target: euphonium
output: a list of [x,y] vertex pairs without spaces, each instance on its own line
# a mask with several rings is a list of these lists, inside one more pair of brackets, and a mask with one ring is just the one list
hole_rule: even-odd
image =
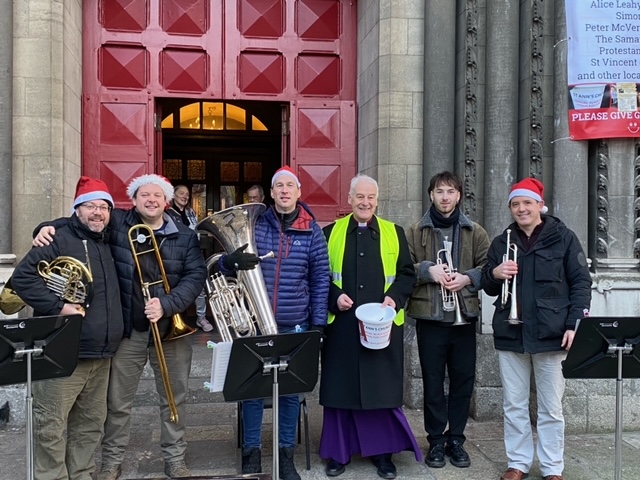
[[[223,340],[230,343],[234,337],[255,336],[258,330],[264,335],[274,335],[278,333],[277,325],[271,307],[260,264],[253,269],[237,271],[237,279],[224,276],[218,273],[208,275],[205,285],[208,300],[214,320]],[[254,237],[255,222],[266,208],[264,204],[251,203],[231,207],[211,215],[199,222],[196,230],[212,234],[228,254],[247,244],[246,253],[257,253]],[[207,265],[209,272],[223,254],[216,254],[207,259]],[[271,253],[263,257],[274,255]]]
[[[128,232],[131,250],[140,280],[144,300],[146,304],[152,298],[150,287],[161,283],[166,294],[170,293],[170,287],[161,256],[159,247],[152,229],[144,224],[138,224],[130,228]],[[179,419],[177,408],[170,380],[167,363],[161,341],[173,340],[195,332],[195,329],[187,325],[178,313],[172,316],[172,328],[162,339],[156,322],[150,322],[150,329],[153,335],[154,343],[164,385],[172,423],[177,423]],[[139,257],[149,253],[154,254],[160,273],[161,279],[148,280],[141,265]],[[137,245],[147,244],[147,240],[151,242],[151,248],[139,251]]]
[[[442,286],[440,287],[443,305],[443,310],[447,312],[455,311],[455,320],[452,325],[455,326],[466,325],[470,324],[464,318],[461,313],[458,296],[456,292],[450,291]],[[444,248],[437,252],[437,260],[436,262],[438,265],[446,263],[450,272],[455,272],[456,270],[453,266],[453,262],[451,250],[452,246],[452,242],[448,242],[448,236],[444,236]],[[442,254],[445,258],[444,263],[441,258]]]
[[[501,299],[502,306],[505,306],[511,296],[511,302],[509,315],[507,321],[509,323],[515,325],[521,324],[523,322],[518,319],[517,308],[516,285],[517,275],[514,275],[511,281],[511,285],[509,285],[509,279],[505,279],[502,286]],[[506,241],[507,246],[506,251],[503,257],[503,262],[510,260],[517,261],[518,248],[516,244],[510,242],[511,229],[507,229],[506,232],[507,236]]]

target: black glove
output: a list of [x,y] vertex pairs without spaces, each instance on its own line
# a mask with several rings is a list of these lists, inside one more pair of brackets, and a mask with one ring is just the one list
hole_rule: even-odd
[[233,268],[236,270],[247,270],[254,269],[256,265],[261,261],[258,256],[252,253],[244,253],[244,250],[247,248],[248,244],[246,244],[226,256],[225,263],[228,268]]
[[325,338],[324,332],[324,328],[323,326],[315,325],[311,325],[309,329],[309,331],[316,331],[320,333],[321,337],[321,346],[324,342]]

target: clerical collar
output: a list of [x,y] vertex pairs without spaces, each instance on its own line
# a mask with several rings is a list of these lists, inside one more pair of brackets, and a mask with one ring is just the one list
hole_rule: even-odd
[[369,222],[358,222],[358,227],[361,228],[368,228],[369,224]]

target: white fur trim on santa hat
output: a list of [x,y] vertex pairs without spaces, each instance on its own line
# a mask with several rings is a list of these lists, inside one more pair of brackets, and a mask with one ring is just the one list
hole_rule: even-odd
[[[543,200],[540,195],[533,191],[528,189],[514,189],[509,196],[508,203],[510,206],[510,203],[513,198],[521,196],[531,198],[541,203]],[[545,204],[541,209],[541,213],[545,214],[548,212],[548,208]]]
[[511,191],[508,201],[510,203],[513,198],[518,196],[522,196],[532,198],[536,200],[537,201],[541,201],[543,200],[539,194],[533,191],[528,189],[519,188]]
[[271,185],[272,189],[273,188],[278,177],[282,176],[283,175],[288,175],[294,178],[299,188],[301,187],[301,184],[297,176],[293,170],[288,166],[284,166],[282,167],[276,171],[272,178]]
[[137,177],[132,180],[127,188],[127,195],[133,200],[139,188],[145,185],[153,184],[161,187],[164,193],[167,204],[174,198],[174,188],[170,182],[165,177],[155,174],[146,174],[141,176]]

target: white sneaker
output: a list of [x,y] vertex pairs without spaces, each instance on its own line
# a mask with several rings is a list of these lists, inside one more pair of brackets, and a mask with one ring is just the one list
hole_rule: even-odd
[[198,327],[199,327],[205,332],[209,332],[213,330],[213,326],[211,324],[206,318],[201,318],[203,319],[198,319],[196,323]]

